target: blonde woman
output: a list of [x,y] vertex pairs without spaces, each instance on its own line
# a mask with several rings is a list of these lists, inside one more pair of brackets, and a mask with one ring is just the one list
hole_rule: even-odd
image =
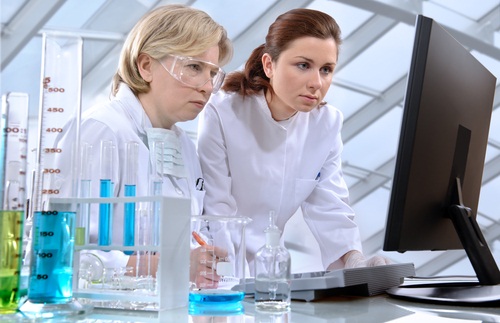
[[[211,95],[220,88],[225,75],[221,67],[231,59],[232,46],[227,37],[226,30],[203,11],[180,5],[167,5],[155,9],[141,18],[128,35],[121,52],[118,69],[113,79],[111,100],[87,110],[82,117],[80,134],[81,142],[92,146],[92,197],[99,197],[101,142],[110,141],[114,147],[111,180],[113,184],[113,196],[124,196],[127,154],[126,147],[128,142],[136,142],[138,146],[138,159],[136,197],[150,194],[151,165],[156,163],[156,155],[150,163],[150,151],[155,142],[161,141],[164,147],[164,159],[175,162],[164,162],[162,173],[162,195],[191,197],[192,203],[192,214],[201,214],[204,194],[201,170],[194,144],[188,136],[176,123],[195,119],[204,107]],[[121,267],[135,265],[135,256],[126,256],[120,251],[98,253],[105,267]],[[111,235],[112,243],[121,245],[123,241],[123,212],[115,209]],[[92,212],[90,239],[92,243],[97,243],[98,212]],[[74,145],[68,139],[62,138],[60,146]],[[68,180],[62,179],[63,185],[70,185]],[[71,163],[62,161],[61,168]]]

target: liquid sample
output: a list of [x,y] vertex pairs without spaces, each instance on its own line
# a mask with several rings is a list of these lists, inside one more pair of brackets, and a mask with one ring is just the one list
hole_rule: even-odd
[[85,227],[77,227],[75,231],[75,244],[78,245],[85,245],[86,229]]
[[[80,212],[78,221],[75,233],[75,244],[79,246],[88,244],[87,229],[89,225],[90,209],[90,203],[80,203]],[[91,184],[91,180],[80,180],[80,195],[82,198],[86,198],[90,197]]]
[[255,280],[255,296],[254,294],[256,308],[269,311],[281,311],[289,309],[291,297],[290,292],[290,281],[286,279],[272,280],[264,278],[260,278]]
[[244,299],[245,293],[243,292],[227,290],[215,290],[209,290],[191,291],[189,294],[189,314],[196,315],[201,315],[209,313],[214,314],[214,313],[233,314],[239,314],[245,312],[241,301]]
[[221,303],[219,304],[238,302],[244,300],[244,292],[233,291],[229,290],[202,290],[198,291],[191,291],[189,295],[189,301],[196,303]]
[[[134,246],[135,236],[135,209],[136,203],[125,203],[124,208],[124,246]],[[136,185],[125,185],[125,196],[132,197],[136,196]],[[133,251],[124,251],[125,254],[129,255],[133,254]]]
[[73,262],[75,223],[76,212],[42,211],[44,212],[35,212],[34,216],[33,233],[33,250],[31,258],[31,266],[28,293],[28,299],[33,303],[65,303],[70,301],[72,297]]
[[6,313],[15,312],[18,307],[20,298],[20,276],[22,260],[22,241],[24,212],[20,211],[0,211],[0,264],[0,313]]
[[[110,203],[101,203],[99,206],[99,221],[98,240],[98,244],[102,246],[111,245],[111,224],[112,216],[111,218],[112,206]],[[100,197],[111,197],[112,191],[112,183],[110,179],[101,179],[100,182]]]

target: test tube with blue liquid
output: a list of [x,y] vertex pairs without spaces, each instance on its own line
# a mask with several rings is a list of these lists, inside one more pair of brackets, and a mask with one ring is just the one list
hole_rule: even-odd
[[[155,141],[152,148],[153,152],[152,169],[152,185],[151,187],[153,196],[162,196],[163,176],[164,152],[164,141]],[[153,202],[153,213],[152,211],[153,219],[153,223],[152,227],[153,235],[153,245],[159,245],[160,241],[159,231],[158,228],[160,227],[161,207],[161,202]]]
[[[105,198],[113,197],[113,187],[112,178],[113,168],[114,144],[112,141],[104,140],[101,142],[100,187],[100,197]],[[98,242],[99,246],[107,246],[111,244],[112,230],[112,203],[101,203],[99,206],[99,219]]]
[[[127,142],[126,151],[125,177],[125,183],[124,185],[126,197],[136,197],[137,170],[138,166],[138,142]],[[123,235],[124,246],[134,246],[135,238],[135,212],[136,204],[133,202],[127,202],[124,206],[124,237]],[[124,251],[125,254],[129,255],[133,254],[133,251]]]

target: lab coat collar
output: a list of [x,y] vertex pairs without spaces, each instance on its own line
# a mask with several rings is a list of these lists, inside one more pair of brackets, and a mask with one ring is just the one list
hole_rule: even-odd
[[258,103],[258,105],[261,109],[264,114],[265,115],[271,120],[273,120],[271,112],[266,99],[265,96],[264,91],[261,91],[260,94],[256,95],[255,97]]
[[298,112],[284,122],[282,121],[276,121],[272,116],[271,111],[268,104],[263,90],[262,92],[261,90],[260,94],[256,95],[255,97],[258,103],[258,106],[269,121],[273,124],[283,129],[287,129],[292,120],[296,118],[296,116],[300,114],[300,112]]
[[[115,99],[121,102],[123,107],[125,111],[133,122],[135,126],[137,131],[143,139],[147,137],[145,129],[153,127],[149,118],[145,112],[143,107],[140,101],[134,94],[127,84],[122,82],[119,86],[119,89],[115,97]],[[147,140],[145,143],[147,144]]]

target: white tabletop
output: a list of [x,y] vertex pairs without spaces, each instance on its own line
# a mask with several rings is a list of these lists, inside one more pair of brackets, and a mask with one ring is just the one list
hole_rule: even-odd
[[[255,311],[252,297],[244,300],[245,314],[225,316],[218,315],[194,316],[188,314],[188,308],[159,312],[130,311],[96,308],[87,315],[50,320],[50,322],[103,322],[191,322],[195,323],[210,322],[241,323],[260,322],[285,323],[315,323],[338,322],[346,323],[351,322],[420,322],[500,322],[500,309],[489,307],[474,307],[452,306],[418,303],[394,299],[385,295],[369,297],[332,297],[319,301],[311,302],[293,301],[290,313],[275,314],[261,313]],[[0,322],[15,322],[30,321],[18,315],[0,315]]]

